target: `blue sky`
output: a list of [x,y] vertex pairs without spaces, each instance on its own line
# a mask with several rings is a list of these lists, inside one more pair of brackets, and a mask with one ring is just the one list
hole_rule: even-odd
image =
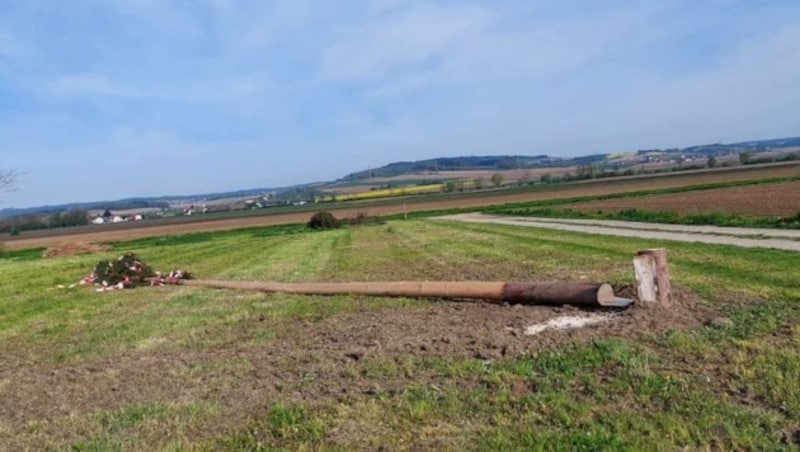
[[562,156],[800,135],[800,5],[799,1],[673,0],[535,1],[293,0],[0,0],[0,167],[19,171],[18,192],[0,194],[4,208],[138,196],[221,191],[335,179],[350,172],[395,161],[444,156],[498,154],[548,154]]

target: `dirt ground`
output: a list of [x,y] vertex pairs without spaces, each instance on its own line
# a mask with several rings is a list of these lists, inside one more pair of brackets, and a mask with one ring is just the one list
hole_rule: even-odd
[[[763,167],[750,167],[743,170],[715,170],[699,171],[678,175],[639,176],[610,180],[599,180],[553,187],[524,193],[503,194],[490,191],[479,197],[463,197],[455,196],[451,199],[428,200],[424,197],[409,198],[407,204],[361,205],[350,203],[320,206],[335,213],[337,217],[354,217],[360,214],[371,216],[399,214],[404,212],[437,210],[456,208],[469,208],[548,199],[558,199],[683,186],[690,185],[761,179],[771,177],[787,177],[800,175],[800,165],[767,165]],[[163,224],[143,222],[135,228],[113,230],[100,227],[90,227],[83,230],[66,233],[55,230],[45,236],[27,236],[9,237],[1,244],[10,250],[33,248],[44,248],[79,242],[106,242],[193,232],[230,230],[234,229],[306,222],[313,213],[309,212],[252,216],[248,217],[205,221],[199,216],[196,222],[177,224]]]
[[[696,327],[712,318],[712,312],[698,304],[696,299],[689,293],[678,289],[674,309],[635,306],[626,310],[613,310],[581,309],[567,306],[559,307],[533,306],[464,302],[440,302],[426,308],[414,310],[402,309],[344,315],[313,325],[302,345],[309,350],[318,350],[356,361],[372,356],[395,356],[408,354],[435,357],[493,359],[534,355],[561,347],[565,343],[582,342],[601,337],[636,337],[640,334],[654,334],[665,330]],[[528,326],[560,316],[582,316],[597,312],[606,312],[614,319],[607,323],[566,331],[550,331],[534,336],[527,336],[523,333]],[[615,291],[631,297],[630,287]]]
[[700,191],[677,194],[660,195],[623,199],[617,199],[570,204],[563,207],[582,212],[594,212],[600,210],[604,212],[614,212],[627,209],[635,209],[647,211],[671,211],[679,213],[699,213],[720,212],[759,217],[790,217],[800,212],[800,181],[783,183]]
[[[610,338],[636,338],[673,329],[693,328],[710,321],[717,315],[690,293],[674,287],[675,306],[671,309],[635,306],[623,311],[604,311],[613,319],[601,324],[568,331],[547,331],[534,336],[523,334],[527,326],[563,315],[587,315],[591,313],[570,307],[552,307],[442,301],[412,309],[406,307],[336,315],[318,322],[298,322],[268,344],[249,341],[267,319],[253,317],[241,330],[241,337],[224,345],[204,350],[129,350],[118,355],[72,364],[33,363],[25,356],[6,353],[0,373],[0,382],[13,382],[14,387],[0,405],[0,416],[13,431],[26,431],[32,419],[37,420],[37,433],[53,440],[69,440],[86,432],[74,432],[57,422],[71,416],[82,416],[155,400],[181,402],[213,399],[219,404],[211,423],[195,431],[198,438],[209,437],[239,426],[258,404],[275,396],[306,402],[353,399],[381,392],[392,393],[408,385],[408,377],[400,370],[409,358],[439,358],[448,360],[474,358],[489,362],[556,350],[566,345]],[[631,287],[617,287],[617,294],[631,295]],[[425,380],[438,378],[432,374],[414,376]],[[532,389],[519,387],[521,394]]]

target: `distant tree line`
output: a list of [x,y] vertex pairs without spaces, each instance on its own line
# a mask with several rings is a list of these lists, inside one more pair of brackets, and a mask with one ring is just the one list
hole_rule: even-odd
[[74,209],[67,211],[47,216],[27,215],[23,215],[6,219],[0,221],[0,232],[14,235],[24,231],[88,225],[90,220],[88,211],[80,209]]
[[796,152],[789,153],[776,157],[755,157],[752,152],[748,151],[739,153],[739,160],[741,164],[746,165],[778,162],[795,161],[800,159],[800,155]]

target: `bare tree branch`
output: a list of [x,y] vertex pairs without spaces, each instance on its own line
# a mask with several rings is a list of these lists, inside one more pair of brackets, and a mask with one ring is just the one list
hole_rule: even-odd
[[17,173],[12,170],[4,170],[0,169],[0,192],[10,191],[15,188],[15,184],[17,179]]

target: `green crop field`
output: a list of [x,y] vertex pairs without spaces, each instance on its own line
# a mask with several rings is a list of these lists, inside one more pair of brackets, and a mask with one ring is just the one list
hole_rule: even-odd
[[[8,251],[0,259],[0,449],[144,450],[297,449],[487,449],[563,450],[790,449],[800,446],[800,253],[629,239],[504,226],[413,220],[313,233],[291,226],[157,238],[114,244],[111,251],[93,255],[41,259],[38,252]],[[182,287],[141,288],[101,294],[87,288],[59,288],[87,275],[96,261],[132,251],[158,270],[187,269],[202,278],[287,281],[474,280],[608,280],[619,288],[632,282],[631,258],[637,250],[657,246],[668,248],[677,303],[674,311],[637,307],[614,315],[609,323],[570,332],[546,332],[533,337],[521,334],[527,324],[566,313],[583,314],[576,309],[350,296],[320,297],[242,292]]]

